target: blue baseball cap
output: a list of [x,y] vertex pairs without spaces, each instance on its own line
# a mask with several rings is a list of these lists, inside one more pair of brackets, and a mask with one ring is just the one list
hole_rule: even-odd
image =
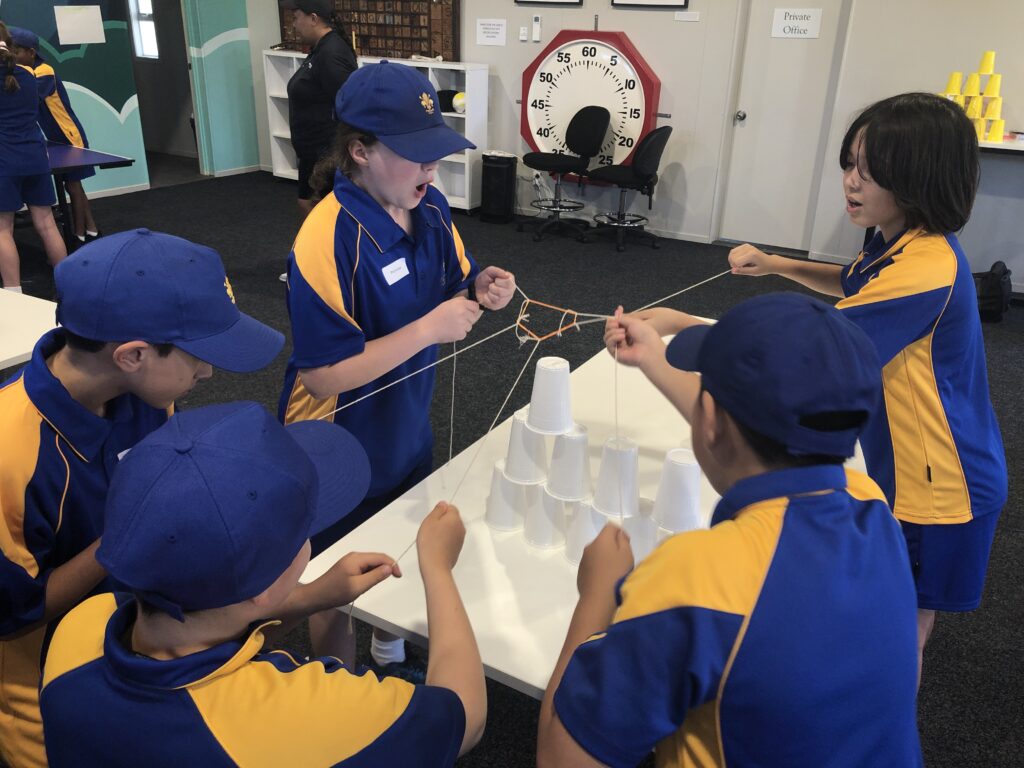
[[349,432],[330,421],[305,421],[282,427],[259,403],[235,402],[181,412],[141,441],[122,460],[113,475],[106,503],[104,530],[96,558],[113,577],[149,603],[182,621],[184,612],[218,608],[241,602],[262,593],[287,569],[307,539],[342,518],[362,500],[369,486],[370,468],[365,451]]
[[[832,306],[798,293],[773,293],[747,300],[728,311],[716,324],[687,327],[667,347],[666,357],[673,367],[702,374],[702,385],[727,412],[746,427],[785,446],[794,455],[852,456],[863,425],[881,401],[881,367],[874,345],[864,332]],[[835,422],[825,427],[829,415],[845,415],[837,429]]]
[[362,67],[351,74],[339,90],[335,100],[335,113],[338,120],[350,126],[374,135],[387,147],[405,159],[419,163],[431,163],[461,150],[475,148],[474,144],[445,124],[436,92],[429,80],[418,70],[409,66],[383,61]]
[[215,250],[170,235],[139,229],[103,237],[83,246],[54,269],[58,303],[57,322],[85,339],[106,342],[142,341],[171,344],[216,367],[233,372],[251,372],[265,367],[277,356],[284,344],[284,335],[239,311],[221,260]]
[[39,52],[39,40],[38,35],[27,29],[21,27],[9,26],[8,31],[12,41],[17,47],[34,49],[37,51],[36,58],[37,63],[43,60]]

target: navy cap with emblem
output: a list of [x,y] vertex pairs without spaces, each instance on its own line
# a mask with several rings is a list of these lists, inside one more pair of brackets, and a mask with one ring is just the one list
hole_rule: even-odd
[[374,135],[380,142],[405,159],[419,163],[430,163],[462,150],[475,148],[474,144],[445,124],[436,92],[429,80],[416,68],[385,61],[362,67],[352,73],[338,92],[335,102],[335,115],[340,122]]
[[215,250],[170,235],[139,229],[102,237],[82,247],[55,268],[59,323],[80,337],[103,342],[142,341],[171,344],[216,367],[233,372],[252,372],[268,365],[283,347],[284,335],[239,311],[220,257]]

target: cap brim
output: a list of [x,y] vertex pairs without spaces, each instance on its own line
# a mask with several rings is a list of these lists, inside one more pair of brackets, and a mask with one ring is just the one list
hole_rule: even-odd
[[318,476],[319,484],[315,514],[309,535],[314,535],[326,529],[351,512],[364,498],[370,483],[370,467],[366,453],[356,438],[343,428],[329,421],[315,421],[311,420],[294,423],[285,427],[291,437],[302,447],[314,465]]
[[700,351],[706,336],[713,326],[705,324],[701,324],[689,327],[679,332],[669,344],[666,350],[666,359],[674,367],[681,370],[693,372],[699,371],[698,360]]
[[234,373],[247,373],[263,369],[278,355],[284,344],[284,335],[244,313],[240,313],[238,321],[224,332],[203,338],[186,341],[174,341],[174,345],[214,367]]
[[475,149],[476,145],[454,130],[445,125],[434,125],[429,128],[408,133],[377,137],[380,142],[405,159],[417,163],[430,163],[465,149]]

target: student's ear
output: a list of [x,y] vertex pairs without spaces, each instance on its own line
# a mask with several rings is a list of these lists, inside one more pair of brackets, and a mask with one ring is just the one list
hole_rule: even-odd
[[697,397],[697,404],[694,410],[695,421],[691,428],[700,429],[704,444],[711,448],[718,447],[722,440],[724,424],[723,419],[725,413],[717,404],[713,396],[706,389],[701,389]]
[[114,363],[122,372],[129,373],[137,372],[141,367],[146,353],[152,349],[146,341],[136,340],[118,344],[111,355]]
[[355,139],[348,144],[347,150],[352,160],[361,167],[365,167],[369,164],[368,153],[368,149],[362,141]]

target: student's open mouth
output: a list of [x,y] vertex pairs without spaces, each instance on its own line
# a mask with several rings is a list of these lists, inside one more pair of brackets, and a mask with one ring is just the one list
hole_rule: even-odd
[[847,211],[851,211],[859,209],[862,205],[861,203],[851,198],[847,197],[846,200],[846,205]]

